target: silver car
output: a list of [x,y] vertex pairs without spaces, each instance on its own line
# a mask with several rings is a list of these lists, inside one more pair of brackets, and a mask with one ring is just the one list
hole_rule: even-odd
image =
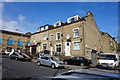
[[38,61],[37,59],[37,64],[38,66],[42,65],[51,66],[49,67],[54,68],[63,67],[64,69],[64,63],[63,62],[58,60],[56,57],[50,56],[39,56]]

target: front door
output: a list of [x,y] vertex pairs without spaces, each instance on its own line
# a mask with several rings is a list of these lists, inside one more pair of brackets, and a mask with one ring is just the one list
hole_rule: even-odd
[[67,56],[71,56],[70,51],[71,50],[70,47],[71,43],[69,42],[65,42],[65,55]]
[[52,57],[53,53],[53,47],[51,47],[51,53],[50,51]]
[[36,46],[33,46],[32,49],[32,54],[36,54]]

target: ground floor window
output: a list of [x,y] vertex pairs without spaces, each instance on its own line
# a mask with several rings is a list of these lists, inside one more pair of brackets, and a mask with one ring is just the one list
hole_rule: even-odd
[[74,42],[73,45],[73,49],[76,50],[80,50],[80,42]]
[[56,47],[56,52],[61,52],[61,44],[57,44]]
[[43,44],[43,50],[47,49],[47,44]]

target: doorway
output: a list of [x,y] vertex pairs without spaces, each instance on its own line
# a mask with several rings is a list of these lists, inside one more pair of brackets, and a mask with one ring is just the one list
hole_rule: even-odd
[[71,50],[70,47],[71,43],[69,42],[65,42],[65,55],[67,56],[71,56],[70,51]]

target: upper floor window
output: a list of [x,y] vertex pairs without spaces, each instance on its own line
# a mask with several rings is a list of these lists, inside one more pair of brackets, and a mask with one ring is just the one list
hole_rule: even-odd
[[56,36],[56,40],[60,40],[60,33],[57,33]]
[[47,40],[47,35],[45,33],[43,36],[43,40]]
[[78,21],[80,19],[79,15],[77,15],[72,17],[71,17],[67,19],[67,22],[70,23],[76,21]]
[[75,29],[73,29],[74,38],[75,37],[79,37],[79,29],[77,28]]
[[7,42],[8,45],[13,45],[14,41],[13,39],[8,39]]
[[36,43],[36,36],[34,36],[34,43]]
[[47,49],[47,44],[43,44],[43,50]]
[[54,22],[54,27],[57,27],[62,25],[62,23],[63,22],[59,21],[55,23]]
[[76,16],[75,18],[71,18],[71,22],[77,21],[77,20]]
[[79,50],[80,48],[80,42],[74,42],[73,45],[73,49],[75,50]]
[[22,46],[23,45],[23,41],[18,41],[18,46]]
[[53,35],[50,35],[50,41],[53,41]]
[[2,44],[2,38],[0,38],[0,44]]
[[42,26],[41,31],[44,31],[44,27],[43,28]]
[[43,27],[45,28],[46,31],[48,28],[48,26]]

